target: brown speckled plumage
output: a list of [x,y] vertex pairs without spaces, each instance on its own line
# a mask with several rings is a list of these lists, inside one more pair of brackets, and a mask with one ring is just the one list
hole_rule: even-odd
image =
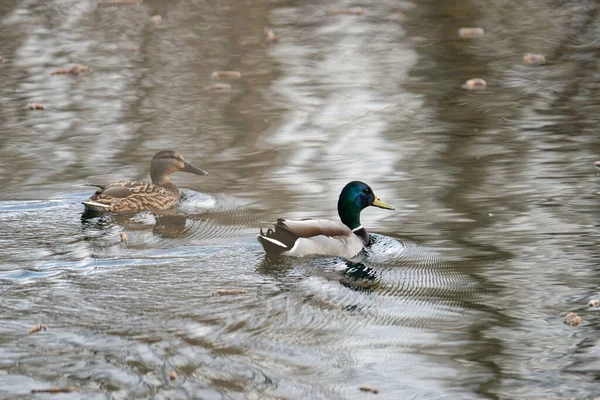
[[97,185],[99,190],[87,200],[83,202],[87,210],[99,212],[137,212],[145,210],[151,210],[158,211],[170,208],[179,200],[180,194],[179,189],[169,180],[168,175],[174,172],[180,171],[192,173],[199,175],[207,175],[206,172],[187,163],[180,154],[174,151],[159,151],[152,159],[151,168],[152,183],[136,181],[120,181],[111,183],[105,186]]

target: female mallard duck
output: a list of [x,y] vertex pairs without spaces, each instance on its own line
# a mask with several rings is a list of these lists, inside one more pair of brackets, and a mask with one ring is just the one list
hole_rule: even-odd
[[359,181],[349,182],[343,189],[338,199],[338,211],[341,222],[322,219],[303,219],[293,220],[279,219],[272,229],[268,229],[265,235],[261,227],[260,233],[257,237],[259,242],[267,253],[301,257],[309,255],[326,255],[337,256],[350,259],[357,255],[369,241],[369,235],[360,222],[360,213],[365,207],[372,206],[386,209],[395,210],[392,206],[381,201],[367,184]]
[[87,210],[98,212],[137,212],[145,210],[165,210],[173,206],[179,199],[180,193],[177,187],[167,177],[172,173],[179,171],[187,172],[199,175],[209,175],[206,171],[197,168],[185,161],[182,155],[175,151],[163,150],[154,155],[151,164],[150,172],[152,183],[136,181],[120,181],[111,183],[105,186],[97,185],[100,189],[87,200],[83,202]]

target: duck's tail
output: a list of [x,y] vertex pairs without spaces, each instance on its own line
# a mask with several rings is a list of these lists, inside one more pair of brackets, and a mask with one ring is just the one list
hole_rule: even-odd
[[103,204],[96,202],[92,200],[87,200],[82,202],[82,203],[88,211],[103,212],[109,211],[111,207],[108,205]]
[[270,228],[265,233],[261,227],[260,234],[256,236],[258,241],[262,246],[267,254],[281,254],[292,249],[298,237],[298,236],[286,229],[278,229],[278,225],[276,225],[274,230]]

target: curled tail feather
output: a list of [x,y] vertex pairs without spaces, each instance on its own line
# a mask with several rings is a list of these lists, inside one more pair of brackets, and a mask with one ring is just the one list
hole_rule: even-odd
[[263,247],[266,253],[271,254],[280,254],[292,249],[298,237],[298,236],[285,228],[285,225],[281,224],[277,224],[274,230],[270,228],[265,233],[261,227],[260,229],[260,233],[257,237],[258,241]]

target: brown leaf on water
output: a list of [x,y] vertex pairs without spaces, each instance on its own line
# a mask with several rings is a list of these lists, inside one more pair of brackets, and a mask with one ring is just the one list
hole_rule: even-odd
[[32,334],[40,331],[43,329],[45,332],[47,329],[47,325],[43,324],[39,324],[29,329],[29,334]]
[[235,295],[246,294],[247,292],[246,290],[240,289],[219,289],[214,291],[213,291],[212,295],[221,295],[219,296],[228,295]]
[[211,92],[226,92],[231,90],[231,86],[227,84],[222,84],[216,83],[218,84],[212,84],[205,87],[205,90]]
[[125,232],[121,232],[120,234],[120,238],[121,242],[127,244],[128,242],[128,237],[126,233]]
[[41,104],[37,103],[28,103],[27,105],[28,109],[33,110],[45,110],[45,106]]
[[404,21],[406,17],[404,13],[399,11],[395,12],[389,17],[395,20],[400,22]]
[[79,75],[81,73],[87,72],[89,71],[89,67],[84,65],[79,65],[79,64],[67,69],[61,69],[51,72],[51,75],[56,75],[71,74],[75,76]]
[[376,394],[380,393],[379,392],[379,390],[375,388],[370,387],[369,385],[361,385],[359,388],[360,391],[366,392],[370,392]]
[[242,75],[239,71],[213,71],[211,75],[212,79],[240,79]]
[[483,28],[477,27],[464,27],[459,29],[458,33],[459,37],[465,39],[469,39],[478,38],[484,36],[485,32]]
[[89,71],[89,67],[84,65],[76,65],[72,67],[69,72],[73,75],[76,76],[81,73],[84,73]]
[[52,72],[51,71],[51,75],[59,75],[66,74],[70,73],[70,69],[58,69],[60,70],[56,70]]
[[264,31],[266,36],[265,41],[268,44],[278,43],[279,42],[279,38],[270,28],[266,27],[264,27]]
[[579,325],[581,321],[581,319],[577,314],[573,312],[569,312],[563,319],[563,322],[566,324],[574,327]]
[[176,372],[175,371],[171,371],[169,375],[169,379],[172,381],[176,380],[177,376]]
[[139,5],[143,3],[143,1],[141,0],[98,0],[97,3],[97,7],[111,7],[122,6]]
[[79,391],[79,387],[68,386],[67,387],[63,387],[61,388],[57,387],[53,387],[45,389],[33,389],[32,388],[31,393],[69,393],[77,391]]
[[328,16],[329,15],[363,15],[365,12],[365,10],[359,7],[355,8],[343,9],[331,9],[327,11]]
[[462,86],[463,89],[470,90],[477,90],[484,89],[487,87],[487,83],[484,79],[480,78],[474,78],[466,81]]
[[130,53],[138,52],[140,47],[134,44],[126,43],[122,43],[124,44],[119,44],[117,47],[118,50],[123,51],[132,52]]
[[540,65],[545,64],[546,60],[544,55],[541,54],[527,53],[523,56],[523,62],[528,65]]

